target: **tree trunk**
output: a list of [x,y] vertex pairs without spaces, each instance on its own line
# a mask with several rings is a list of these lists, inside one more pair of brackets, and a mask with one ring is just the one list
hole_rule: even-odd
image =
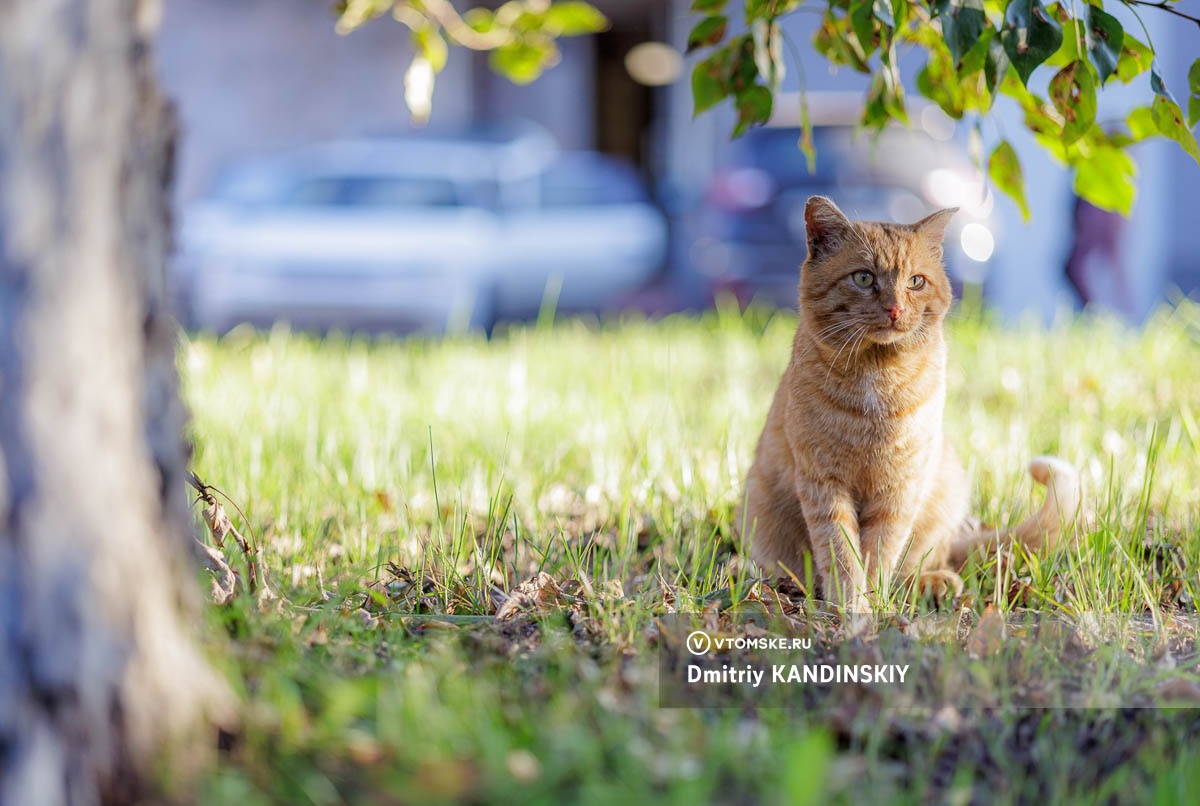
[[[146,795],[147,765],[162,747],[203,736],[195,730],[224,693],[197,649],[185,619],[197,615],[187,564],[190,526],[184,482],[187,458],[174,358],[175,334],[165,306],[165,261],[169,244],[169,184],[174,130],[171,110],[156,88],[147,45],[158,3],[135,0],[0,0],[0,804],[84,804],[125,801]],[[175,758],[194,758],[197,750],[184,746]]]

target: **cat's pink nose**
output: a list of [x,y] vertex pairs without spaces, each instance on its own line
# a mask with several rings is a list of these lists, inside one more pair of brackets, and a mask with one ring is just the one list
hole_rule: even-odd
[[903,306],[897,303],[885,308],[887,311],[892,322],[896,322],[904,310]]

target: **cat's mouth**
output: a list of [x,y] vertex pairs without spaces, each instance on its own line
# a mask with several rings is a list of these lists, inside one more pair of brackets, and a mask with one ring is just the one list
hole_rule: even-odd
[[906,325],[896,322],[888,322],[874,327],[870,334],[870,338],[876,343],[881,344],[891,344],[900,341],[908,336],[912,333],[912,329]]

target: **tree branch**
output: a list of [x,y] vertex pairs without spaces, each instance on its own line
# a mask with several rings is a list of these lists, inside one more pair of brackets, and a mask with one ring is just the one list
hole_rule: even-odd
[[1200,27],[1200,18],[1186,14],[1174,8],[1172,3],[1162,0],[1158,2],[1150,2],[1150,0],[1122,0],[1123,3],[1130,6],[1141,6],[1155,8],[1162,10],[1170,14],[1189,21]]
[[498,28],[486,33],[480,33],[467,25],[457,10],[446,0],[423,0],[424,11],[443,28],[447,35],[458,44],[473,50],[490,50],[508,43],[513,39],[512,32],[504,28]]

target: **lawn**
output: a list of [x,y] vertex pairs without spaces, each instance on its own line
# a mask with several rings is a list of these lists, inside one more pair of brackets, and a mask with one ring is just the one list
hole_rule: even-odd
[[[947,429],[974,478],[976,512],[995,524],[1015,521],[1035,509],[1042,495],[1025,470],[1033,455],[1053,452],[1080,468],[1090,510],[1078,547],[1053,557],[981,558],[967,569],[964,597],[949,602],[908,597],[876,635],[825,634],[825,648],[860,650],[887,635],[903,634],[911,653],[929,645],[943,655],[936,668],[969,664],[970,624],[1034,612],[1070,623],[1118,614],[1135,616],[1157,648],[1116,668],[1098,649],[1078,653],[1070,685],[1112,690],[1109,708],[966,706],[951,696],[936,707],[893,708],[810,691],[801,699],[708,708],[662,708],[657,681],[661,615],[689,611],[716,623],[732,614],[765,609],[801,622],[826,616],[798,587],[776,590],[755,580],[730,543],[731,521],[759,429],[790,348],[794,318],[757,310],[604,325],[569,322],[443,342],[314,338],[286,332],[194,338],[180,350],[198,474],[238,503],[286,601],[260,610],[249,597],[208,612],[213,653],[243,699],[242,716],[202,789],[206,803],[751,803],[1189,800],[1200,785],[1200,710],[1144,707],[1165,691],[1177,705],[1196,706],[1195,597],[1200,588],[1200,308],[1184,302],[1133,331],[1107,320],[1075,320],[1050,328],[1002,328],[982,314],[960,311],[949,320],[951,351]],[[932,638],[917,639],[913,624],[961,625]],[[514,600],[514,588],[542,572],[542,587]]]

